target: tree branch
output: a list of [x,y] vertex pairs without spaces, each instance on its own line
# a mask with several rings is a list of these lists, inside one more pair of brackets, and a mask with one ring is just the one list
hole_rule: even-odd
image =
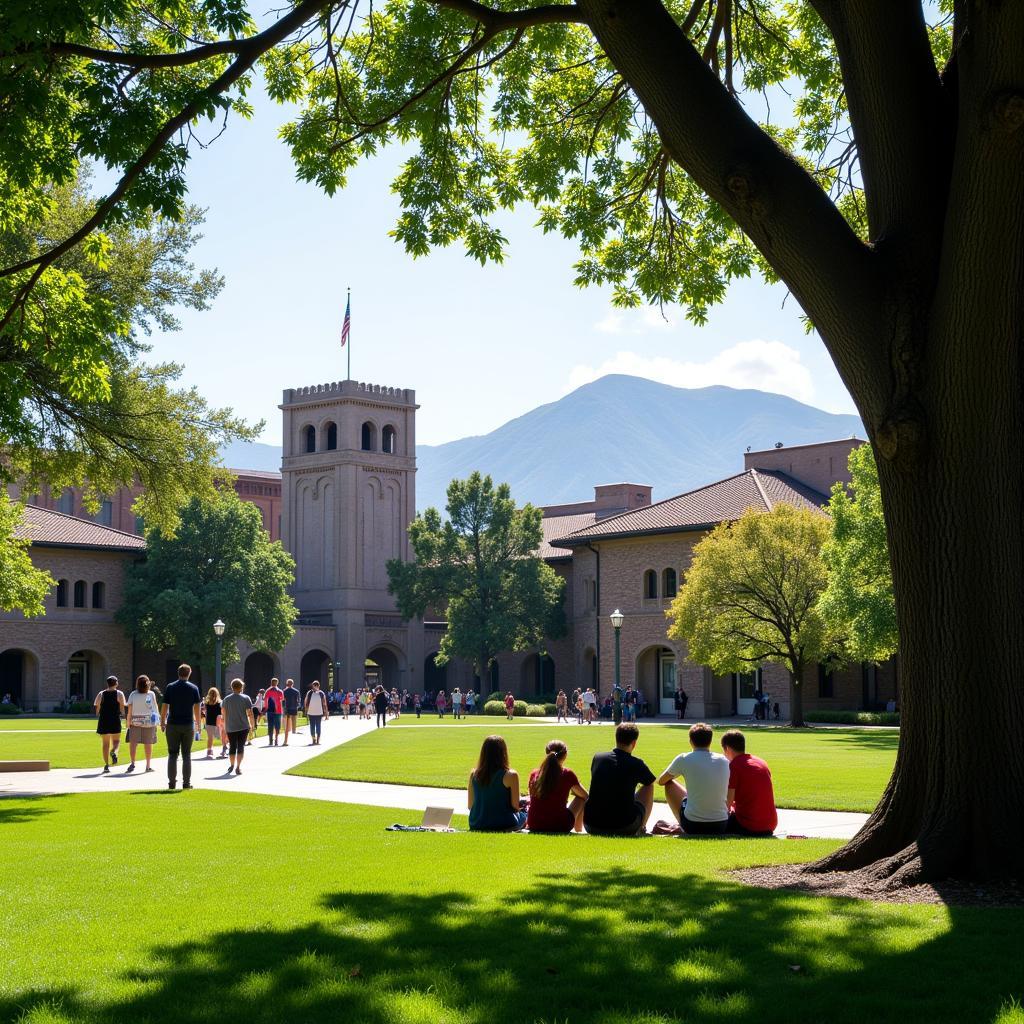
[[585,23],[586,19],[580,7],[575,4],[549,4],[530,9],[514,11],[500,11],[473,0],[431,0],[436,6],[463,13],[477,21],[487,29],[497,32],[546,24]]

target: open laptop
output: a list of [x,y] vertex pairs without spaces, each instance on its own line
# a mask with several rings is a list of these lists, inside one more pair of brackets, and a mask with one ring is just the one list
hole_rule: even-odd
[[445,830],[451,828],[451,822],[454,812],[453,808],[429,806],[425,809],[421,825],[422,828],[434,830]]

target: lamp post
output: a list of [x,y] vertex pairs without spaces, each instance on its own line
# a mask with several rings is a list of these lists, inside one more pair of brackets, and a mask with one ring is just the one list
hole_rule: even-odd
[[610,614],[610,621],[614,630],[615,644],[615,686],[620,687],[620,636],[621,630],[624,620],[624,614],[617,608]]
[[225,629],[225,623],[219,619],[212,625],[216,640],[214,684],[220,691],[221,685],[222,640]]

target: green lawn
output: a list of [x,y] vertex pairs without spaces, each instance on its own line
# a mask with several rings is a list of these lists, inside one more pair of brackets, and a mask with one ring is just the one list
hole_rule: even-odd
[[1024,994],[1024,966],[1019,947],[1024,911],[871,904],[749,889],[726,878],[722,869],[816,857],[834,845],[823,841],[750,841],[609,840],[589,837],[399,834],[383,832],[385,823],[414,817],[402,812],[269,797],[181,791],[0,801],[0,823],[8,898],[0,923],[0,1021],[22,1024],[227,1024],[337,1024],[637,1024],[800,1024],[927,1021],[931,1024],[1019,1024],[1024,1018],[1013,1006]]
[[[0,718],[0,760],[50,760],[52,768],[82,768],[102,765],[102,747],[100,738],[95,733],[96,721],[94,717],[74,716],[65,718]],[[165,756],[167,747],[159,733],[153,756]],[[127,764],[128,748],[122,732],[121,762]],[[205,750],[205,732],[201,743],[193,747],[194,753],[200,746]],[[305,722],[300,718],[299,727],[302,734],[306,733]],[[137,752],[137,758],[143,761],[144,755],[141,746]],[[262,724],[258,736],[266,736],[266,727]]]
[[[493,732],[506,735],[512,765],[525,777],[542,760],[544,745],[550,738],[563,738],[569,747],[568,765],[578,772],[584,785],[588,784],[590,762],[594,753],[614,744],[611,726],[509,726],[505,720],[413,728],[414,718],[406,725],[371,732],[293,768],[291,774],[354,780],[462,788],[476,760],[483,737]],[[898,741],[897,730],[822,729],[818,730],[754,729],[747,731],[749,752],[765,758],[771,767],[778,805],[788,808],[869,811],[874,808],[891,772]],[[688,748],[686,726],[643,724],[636,752],[658,775],[678,752]]]

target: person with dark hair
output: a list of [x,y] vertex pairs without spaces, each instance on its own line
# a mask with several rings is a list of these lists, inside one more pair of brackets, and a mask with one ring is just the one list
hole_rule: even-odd
[[275,677],[270,680],[271,686],[265,691],[264,702],[268,733],[268,746],[277,746],[279,742],[284,698],[283,692],[278,684],[279,680]]
[[584,825],[588,833],[609,836],[636,836],[646,834],[646,825],[653,807],[654,785],[655,777],[646,764],[633,754],[639,735],[639,728],[633,723],[623,722],[615,728],[615,749],[609,752],[596,754],[592,760],[590,793],[584,808]]
[[505,707],[507,720],[512,722],[514,715],[515,699],[511,692],[507,692],[503,702]]
[[[678,755],[658,778],[658,784],[665,787],[666,800],[684,833],[695,835],[715,835],[725,833],[728,822],[727,792],[729,781],[729,762],[721,755],[712,753],[710,749],[713,733],[710,726],[700,721],[689,729],[690,752]],[[686,787],[674,780],[678,777],[683,777]]]
[[222,708],[220,693],[216,687],[210,687],[203,703],[204,726],[207,742],[207,759],[212,758],[215,739],[220,741],[221,745],[220,757],[226,756],[227,750],[226,737],[223,731]]
[[106,680],[106,689],[98,694],[94,702],[94,708],[97,719],[96,733],[101,737],[104,764],[103,773],[110,773],[110,763],[117,764],[122,729],[121,722],[124,712],[125,702],[124,697],[118,687],[118,678],[112,674]]
[[284,716],[284,737],[283,746],[287,746],[289,734],[297,734],[297,717],[302,704],[300,691],[294,686],[294,680],[289,678],[286,681],[282,696]]
[[729,780],[726,800],[729,811],[727,831],[740,835],[767,837],[773,834],[778,823],[771,774],[767,764],[762,760],[745,752],[745,735],[740,730],[729,730],[722,735],[721,742],[724,756],[729,764]]
[[435,699],[435,707],[439,718],[443,719],[445,711],[447,707],[447,698],[444,690],[442,689],[437,692]]
[[[531,832],[566,833],[572,831],[581,832],[583,827],[583,812],[588,796],[587,790],[583,788],[574,772],[564,767],[567,754],[567,745],[559,740],[552,740],[546,746],[544,759],[539,767],[531,773],[528,786],[530,798],[526,827]],[[566,805],[570,794],[574,798]]]
[[387,713],[389,702],[389,696],[382,685],[378,685],[375,690],[372,698],[376,714],[376,728],[386,727],[387,721]]
[[311,745],[320,745],[322,725],[330,716],[328,702],[318,680],[314,680],[305,698],[305,712],[310,729]]
[[150,681],[146,675],[139,675],[136,681],[135,690],[127,697],[125,713],[129,729],[130,764],[125,774],[134,771],[138,744],[143,743],[146,760],[145,772],[153,771],[151,764],[152,750],[156,741],[157,725],[160,715],[160,706],[158,696],[152,692]]
[[162,709],[161,728],[166,735],[168,750],[168,788],[173,791],[176,787],[177,765],[179,752],[182,760],[182,790],[191,789],[191,752],[193,741],[200,736],[202,719],[201,704],[202,700],[199,689],[190,681],[191,669],[188,664],[179,665],[178,678],[167,685]]
[[255,729],[255,722],[252,710],[252,703],[249,697],[243,693],[244,683],[239,677],[231,681],[232,692],[224,697],[222,704],[225,728],[229,745],[229,763],[228,774],[240,775],[245,748],[249,736]]
[[688,695],[681,687],[677,687],[675,693],[675,707],[677,714],[677,720],[683,720],[685,717],[686,708],[688,701]]
[[525,825],[528,813],[520,808],[520,785],[518,773],[509,767],[508,749],[504,738],[498,735],[492,735],[484,738],[476,768],[470,773],[467,788],[467,799],[469,810],[469,826],[471,831],[491,831],[504,832],[521,830]]

